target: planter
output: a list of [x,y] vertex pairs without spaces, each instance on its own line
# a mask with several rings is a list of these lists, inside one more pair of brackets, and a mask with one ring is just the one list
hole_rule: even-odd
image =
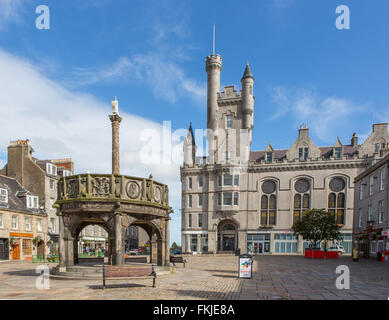
[[329,259],[337,259],[339,256],[339,252],[337,251],[327,251],[326,254],[326,258]]
[[305,257],[307,258],[320,259],[324,259],[324,251],[320,250],[305,250]]

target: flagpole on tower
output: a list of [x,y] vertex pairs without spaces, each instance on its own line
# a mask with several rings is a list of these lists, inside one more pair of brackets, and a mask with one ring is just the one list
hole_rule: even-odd
[[213,54],[215,57],[215,23],[213,26]]

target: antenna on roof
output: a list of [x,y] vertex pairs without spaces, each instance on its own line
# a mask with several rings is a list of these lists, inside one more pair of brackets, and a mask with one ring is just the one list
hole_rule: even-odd
[[215,57],[215,23],[213,26],[213,54]]

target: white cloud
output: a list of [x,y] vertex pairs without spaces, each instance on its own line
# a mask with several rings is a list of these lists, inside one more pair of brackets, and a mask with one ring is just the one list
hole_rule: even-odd
[[0,0],[0,31],[6,29],[9,24],[12,23],[16,23],[20,22],[21,18],[21,14],[23,9],[23,6],[30,0]]
[[100,70],[90,70],[83,68],[74,69],[73,74],[75,78],[65,82],[66,85],[72,84],[78,87],[81,85],[89,85],[102,82],[128,81],[136,85],[145,83],[151,87],[154,95],[158,98],[173,103],[182,97],[189,98],[193,101],[198,104],[204,105],[206,100],[206,90],[205,86],[200,84],[186,75],[182,68],[170,59],[165,57],[162,53],[149,53],[147,54],[137,54],[130,57],[121,57],[111,66],[101,68]]
[[321,98],[314,92],[309,90],[289,90],[279,87],[273,88],[272,101],[277,107],[276,111],[269,120],[274,120],[286,115],[290,117],[294,120],[295,124],[307,123],[316,136],[323,141],[333,141],[339,133],[340,129],[344,129],[354,124],[352,121],[352,117],[365,111],[366,107],[356,105],[345,99],[333,97]]
[[[0,155],[6,154],[10,140],[23,139],[30,139],[32,145],[35,150],[34,156],[41,159],[72,157],[75,163],[76,172],[87,172],[106,173],[111,171],[111,130],[108,115],[111,111],[110,101],[100,101],[91,95],[80,92],[72,92],[43,75],[34,65],[27,61],[14,56],[0,49],[0,111],[2,115],[0,119]],[[121,173],[138,176],[148,176],[151,172],[155,179],[169,185],[170,195],[170,205],[177,210],[173,215],[171,239],[179,243],[180,236],[180,188],[179,165],[171,164],[147,165],[139,161],[140,150],[146,142],[140,140],[140,135],[145,128],[161,131],[161,125],[147,119],[127,113],[121,112],[123,119],[120,130]]]

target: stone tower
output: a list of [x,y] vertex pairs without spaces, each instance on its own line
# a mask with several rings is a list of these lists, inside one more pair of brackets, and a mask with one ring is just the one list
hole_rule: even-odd
[[120,173],[120,163],[119,142],[119,129],[122,119],[119,114],[118,109],[118,102],[115,96],[115,100],[112,103],[112,113],[109,117],[111,121],[112,127],[112,174],[115,174],[119,175]]
[[242,129],[246,129],[249,130],[249,141],[251,144],[252,138],[253,121],[254,103],[253,90],[254,80],[254,76],[253,78],[248,62],[247,64],[243,76],[241,80],[242,90]]
[[220,75],[222,68],[222,60],[221,56],[216,54],[212,54],[206,58],[207,85],[207,127],[208,131],[207,135],[208,147],[208,152],[211,159],[213,159],[214,153],[216,146],[216,131],[218,128],[218,121],[219,113],[218,102],[218,98],[220,90]]
[[183,144],[184,152],[184,165],[186,166],[193,167],[195,163],[195,156],[196,148],[194,136],[192,127],[192,123],[190,123],[190,125],[187,136],[184,141],[184,146]]

